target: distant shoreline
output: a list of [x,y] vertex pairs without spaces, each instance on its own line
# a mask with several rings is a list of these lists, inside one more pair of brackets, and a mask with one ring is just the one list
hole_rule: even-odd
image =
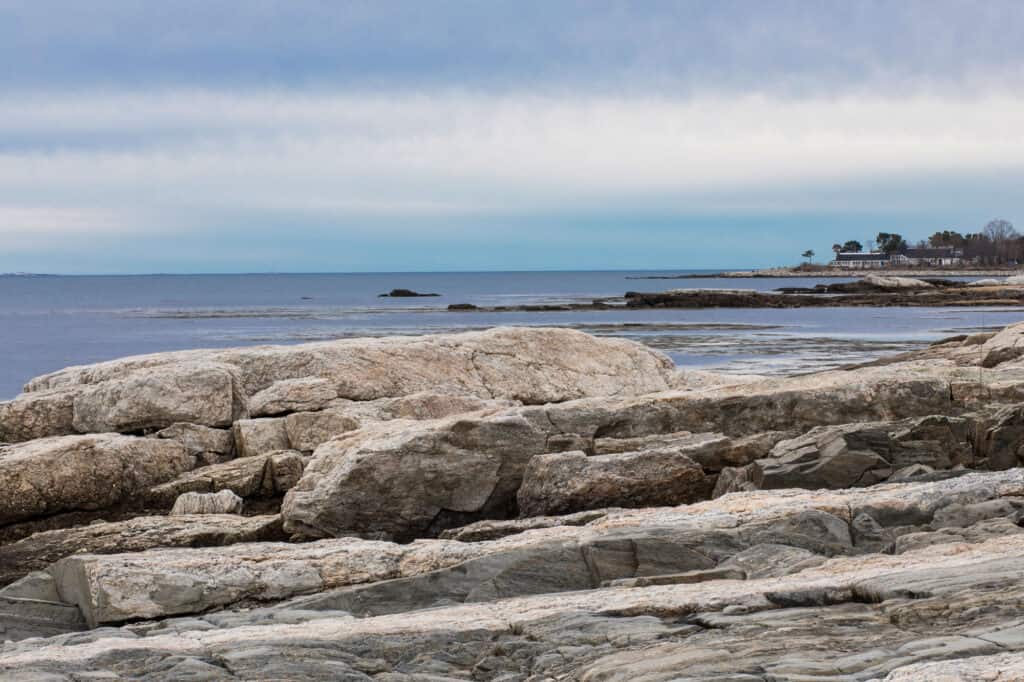
[[1024,268],[1012,267],[992,267],[975,269],[967,268],[885,268],[863,269],[831,268],[814,269],[806,268],[779,268],[731,271],[703,274],[696,273],[673,275],[640,275],[626,276],[626,280],[665,280],[688,279],[725,278],[745,279],[756,278],[853,278],[862,277],[872,274],[890,277],[1001,277],[1024,274]]

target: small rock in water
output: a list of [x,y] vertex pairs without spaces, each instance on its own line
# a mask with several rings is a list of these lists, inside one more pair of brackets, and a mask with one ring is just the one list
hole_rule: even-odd
[[190,492],[181,494],[175,502],[170,514],[174,516],[196,514],[240,514],[243,506],[243,499],[230,490],[222,490],[216,493],[204,493]]
[[379,297],[437,297],[441,294],[435,293],[422,293],[407,289],[400,288],[391,290],[389,293],[379,295]]

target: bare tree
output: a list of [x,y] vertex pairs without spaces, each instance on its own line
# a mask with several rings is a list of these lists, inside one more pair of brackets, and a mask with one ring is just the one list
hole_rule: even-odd
[[982,235],[991,242],[993,254],[997,262],[1003,262],[1016,259],[1018,254],[1015,253],[1019,235],[1011,222],[1001,219],[995,219],[988,222],[982,230]]

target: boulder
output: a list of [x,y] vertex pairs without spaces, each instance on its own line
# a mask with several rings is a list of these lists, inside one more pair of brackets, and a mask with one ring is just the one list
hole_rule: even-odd
[[21,442],[29,440],[54,436],[69,435],[76,433],[73,422],[74,418],[73,406],[76,394],[74,390],[54,389],[23,395],[16,400],[0,401],[0,442]]
[[246,458],[265,454],[276,451],[292,449],[286,426],[285,418],[264,418],[262,419],[242,419],[235,422],[233,428],[236,452],[239,457]]
[[241,514],[244,503],[243,499],[230,490],[222,490],[215,493],[209,493],[189,492],[181,494],[175,501],[170,513],[171,516],[201,515],[210,514]]
[[77,431],[85,433],[108,432],[135,432],[147,429],[161,429],[180,421],[214,427],[229,426],[241,411],[236,402],[240,398],[235,391],[235,369],[223,363],[188,362],[171,365],[133,370],[115,379],[83,387],[74,398],[74,426]]
[[157,432],[154,437],[174,440],[185,446],[186,450],[202,464],[213,464],[233,459],[235,455],[235,443],[232,431],[227,429],[217,429],[200,425],[179,422]]
[[43,570],[51,563],[75,554],[104,554],[138,552],[159,547],[190,547],[221,546],[244,542],[252,542],[284,539],[279,515],[249,516],[207,514],[199,516],[142,516],[119,522],[98,522],[79,527],[40,532],[16,542],[0,546],[0,585],[5,585],[33,571]]
[[984,440],[984,449],[988,459],[988,468],[1001,470],[1019,466],[1024,462],[1024,409],[1020,406],[1010,406],[1000,410],[994,415],[992,420],[993,424],[986,430]]
[[45,438],[8,446],[0,446],[0,487],[5,493],[0,499],[0,526],[41,516],[72,510],[95,510],[135,501],[138,495],[152,486],[168,481],[192,468],[195,460],[181,444],[173,441],[108,434]]
[[360,422],[355,418],[347,414],[342,410],[330,409],[318,412],[299,412],[287,415],[284,419],[285,436],[290,447],[303,452],[312,452],[322,444],[336,437],[359,428]]
[[980,351],[982,367],[991,368],[1016,359],[1024,355],[1024,323],[1010,325],[1001,330],[983,344]]
[[253,417],[274,416],[293,412],[321,410],[338,397],[337,390],[328,379],[317,377],[289,379],[278,381],[252,396],[249,401],[249,412]]
[[656,449],[589,457],[580,451],[540,455],[532,458],[527,465],[517,496],[519,513],[523,517],[570,513],[608,507],[633,507],[677,505],[709,498],[715,479],[707,477],[698,463],[672,449]]

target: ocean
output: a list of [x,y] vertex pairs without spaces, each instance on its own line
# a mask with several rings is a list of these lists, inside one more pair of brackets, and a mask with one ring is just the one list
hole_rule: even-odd
[[[608,310],[557,312],[448,312],[449,303],[468,303],[486,306],[589,301],[599,297],[620,296],[628,290],[655,291],[673,288],[743,288],[769,290],[785,286],[813,286],[822,279],[725,279],[710,277],[674,280],[629,279],[664,274],[704,274],[700,271],[606,271],[602,272],[514,272],[92,276],[0,276],[0,400],[14,397],[28,378],[64,367],[128,355],[189,348],[292,343],[348,337],[446,332],[506,325],[566,326],[596,334],[630,338],[666,352],[680,366],[741,373],[785,374],[828,368],[916,348],[942,337],[1005,325],[1024,318],[1021,310],[965,308],[816,308],[794,309]],[[395,287],[438,293],[434,298],[378,298]]]

